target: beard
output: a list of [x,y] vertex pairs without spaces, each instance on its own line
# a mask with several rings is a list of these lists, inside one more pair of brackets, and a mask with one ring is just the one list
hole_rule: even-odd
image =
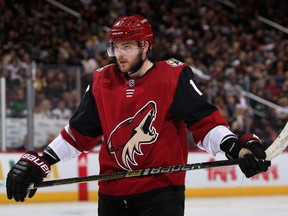
[[118,60],[116,58],[116,63],[118,70],[125,74],[129,75],[134,73],[138,71],[141,67],[144,64],[142,63],[146,60],[142,60],[142,53],[139,53],[136,57],[136,58],[132,60],[133,61],[126,63],[131,65],[126,69],[122,69],[119,63],[118,64]]

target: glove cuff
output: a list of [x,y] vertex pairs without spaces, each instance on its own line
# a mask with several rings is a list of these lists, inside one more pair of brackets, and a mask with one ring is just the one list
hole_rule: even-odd
[[48,163],[35,152],[29,151],[22,155],[20,159],[21,161],[25,161],[29,163],[31,163],[37,167],[42,172],[42,176],[45,177],[49,174],[51,170],[50,169],[50,164]]
[[248,146],[253,143],[256,142],[262,144],[262,142],[258,136],[254,134],[248,133],[250,134],[241,135],[243,136],[239,137],[239,142],[244,145],[248,145]]
[[230,159],[235,159],[239,158],[239,153],[242,148],[242,147],[239,142],[236,136],[232,135],[227,135],[229,136],[224,137],[220,144],[220,149],[225,152],[227,158]]
[[47,146],[44,150],[42,157],[45,161],[46,161],[51,165],[52,165],[60,161],[59,157],[57,155],[50,147],[51,146]]

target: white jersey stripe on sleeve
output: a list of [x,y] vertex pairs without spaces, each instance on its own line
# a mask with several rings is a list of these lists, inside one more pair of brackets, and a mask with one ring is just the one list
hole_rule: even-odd
[[[61,134],[60,133],[49,145],[49,146],[56,154],[59,157],[60,161],[67,161],[71,159],[80,155],[81,153],[81,152],[71,145],[63,138]],[[73,138],[72,135],[71,137]],[[65,128],[66,130],[66,127]]]
[[197,146],[201,149],[205,150],[205,151],[214,156],[216,156],[216,154],[220,152],[223,153],[223,152],[220,148],[220,144],[224,137],[229,136],[229,135],[237,138],[235,134],[230,131],[226,126],[220,125],[221,126],[217,126],[208,132],[204,138],[202,142],[198,143]]

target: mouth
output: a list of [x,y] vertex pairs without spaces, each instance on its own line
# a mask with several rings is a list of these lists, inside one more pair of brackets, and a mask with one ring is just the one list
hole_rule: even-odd
[[126,72],[125,68],[128,67],[128,62],[124,61],[125,60],[121,60],[117,62],[119,68],[122,72]]
[[123,65],[128,63],[126,60],[122,59],[118,59],[118,64]]

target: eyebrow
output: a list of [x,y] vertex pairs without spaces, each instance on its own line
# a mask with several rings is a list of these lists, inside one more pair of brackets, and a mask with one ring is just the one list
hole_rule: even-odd
[[[126,42],[122,42],[120,45],[129,45],[133,45],[135,44],[131,41],[124,41]],[[114,42],[114,45],[118,46],[119,46],[119,43],[118,45]]]

